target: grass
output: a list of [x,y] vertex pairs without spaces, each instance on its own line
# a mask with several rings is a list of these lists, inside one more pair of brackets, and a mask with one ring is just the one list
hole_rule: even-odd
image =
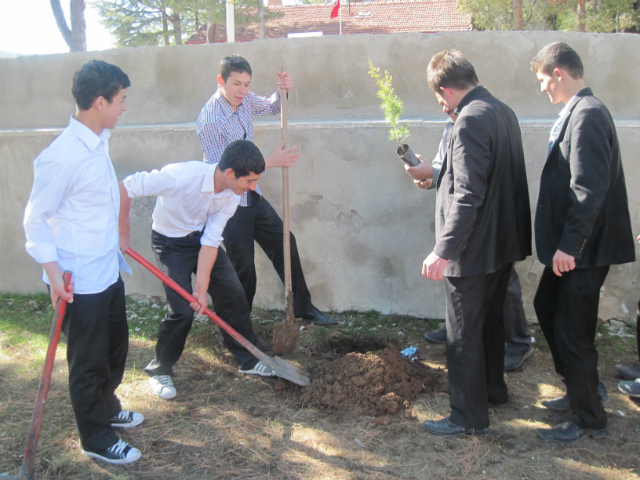
[[[507,374],[511,400],[506,408],[492,412],[492,434],[481,439],[452,439],[425,435],[419,422],[449,414],[449,400],[446,391],[419,396],[412,408],[420,421],[395,418],[389,425],[375,425],[372,418],[331,411],[319,411],[299,406],[300,388],[273,380],[238,375],[234,359],[220,343],[210,321],[195,322],[174,378],[179,393],[175,400],[167,402],[150,395],[143,368],[153,356],[158,323],[166,311],[163,298],[127,297],[130,337],[128,367],[118,393],[125,407],[146,414],[143,426],[120,432],[121,437],[143,451],[143,459],[129,466],[108,466],[82,456],[68,396],[64,335],[58,347],[53,377],[36,457],[38,480],[65,479],[182,479],[301,479],[482,478],[491,479],[586,478],[623,480],[637,478],[640,452],[640,406],[617,392],[613,365],[638,361],[634,338],[610,336],[608,329],[600,325],[596,341],[600,355],[600,373],[612,400],[607,406],[610,434],[596,442],[588,440],[576,446],[560,446],[540,441],[535,435],[534,428],[560,423],[565,417],[540,408],[540,400],[564,393],[562,385],[552,374],[552,363],[542,333],[533,325],[536,354],[523,370]],[[47,344],[53,312],[47,295],[24,296],[0,293],[0,470],[16,474],[22,461],[27,432]],[[417,345],[420,359],[435,368],[445,368],[444,346],[426,343],[423,332],[439,327],[443,320],[365,312],[336,312],[341,324],[330,329],[305,325],[295,351],[286,359],[306,366],[320,359],[326,342],[355,337],[395,341],[401,346]],[[282,311],[255,310],[254,326],[266,354],[271,354],[271,332],[274,324],[283,320]]]

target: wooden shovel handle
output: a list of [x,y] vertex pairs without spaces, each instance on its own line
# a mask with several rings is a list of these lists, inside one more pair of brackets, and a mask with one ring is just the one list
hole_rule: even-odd
[[[290,227],[289,204],[289,174],[288,167],[282,167],[282,174],[283,217],[283,238],[284,260],[284,276],[286,319],[294,319],[293,310],[293,298],[292,287],[291,264]],[[279,91],[281,102],[281,137],[284,144],[284,148],[288,148],[289,144],[287,117],[287,93],[286,89],[280,89]],[[285,73],[284,68],[281,68],[281,74]]]

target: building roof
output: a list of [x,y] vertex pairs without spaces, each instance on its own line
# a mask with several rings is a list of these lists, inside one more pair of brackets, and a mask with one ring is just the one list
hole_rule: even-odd
[[[417,32],[430,33],[442,31],[467,31],[472,29],[470,16],[457,11],[457,0],[378,0],[369,2],[351,2],[350,11],[346,1],[341,2],[342,34],[379,34]],[[297,6],[270,6],[265,8],[278,15],[265,20],[265,38],[286,38],[289,33],[321,32],[325,35],[339,35],[339,18],[330,19],[333,4],[308,4]],[[259,23],[235,26],[235,42],[253,41],[259,37]],[[185,43],[189,44],[206,43],[206,24]],[[223,26],[219,42],[226,42],[225,26]]]

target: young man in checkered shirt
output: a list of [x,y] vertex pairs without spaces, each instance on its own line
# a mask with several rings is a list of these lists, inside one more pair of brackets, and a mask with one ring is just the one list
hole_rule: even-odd
[[[277,91],[269,97],[261,97],[249,91],[252,73],[249,63],[242,57],[235,55],[222,59],[218,77],[219,88],[201,110],[196,126],[196,131],[201,143],[205,163],[217,164],[226,145],[235,140],[253,140],[253,115],[274,115],[280,112],[280,97]],[[237,273],[251,308],[255,294],[257,281],[254,259],[254,240],[258,243],[272,262],[280,278],[284,279],[283,222],[258,189],[243,194],[237,212],[227,222],[223,235],[226,251]],[[295,239],[291,233],[291,265],[295,316],[319,325],[335,324],[336,320],[329,317],[313,306],[302,269]],[[271,156],[265,158],[266,168],[295,166],[299,158],[297,147],[284,148],[283,142]],[[291,74],[278,72],[278,88],[289,91],[292,87]]]

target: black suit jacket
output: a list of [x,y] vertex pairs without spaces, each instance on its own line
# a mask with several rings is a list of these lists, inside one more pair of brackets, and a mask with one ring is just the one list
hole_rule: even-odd
[[545,266],[552,266],[554,253],[559,250],[576,258],[576,268],[596,267],[635,261],[634,241],[631,226],[625,180],[616,130],[612,117],[603,103],[594,96],[589,88],[584,88],[567,105],[568,111],[558,137],[550,150],[541,176],[540,189],[535,219],[535,235],[538,258]]
[[508,263],[522,260],[531,253],[531,219],[528,188],[520,128],[514,112],[506,105],[494,97],[481,85],[469,92],[462,100],[456,110],[459,114],[449,138],[445,159],[437,184],[436,223],[436,242],[434,253],[450,262],[444,272],[445,276],[467,276],[491,273]]

